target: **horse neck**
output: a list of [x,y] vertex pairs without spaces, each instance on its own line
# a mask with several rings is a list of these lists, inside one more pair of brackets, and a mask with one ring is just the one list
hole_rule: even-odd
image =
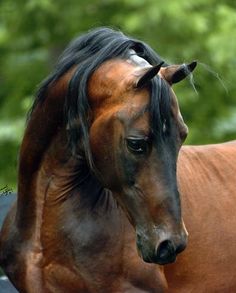
[[[73,70],[64,76],[56,83],[47,90],[47,95],[43,102],[38,102],[32,113],[28,122],[21,146],[19,159],[18,182],[18,189],[17,212],[16,220],[17,220],[19,226],[25,226],[30,225],[31,222],[36,213],[36,197],[38,201],[40,197],[44,196],[39,192],[36,185],[39,184],[39,179],[42,174],[42,171],[45,167],[45,158],[50,148],[58,134],[62,132],[64,120],[64,115],[63,111],[64,107],[66,91],[68,84],[68,80],[73,72]],[[61,134],[60,137],[62,139]]]
[[62,203],[73,196],[80,205],[80,209],[89,209],[98,204],[103,209],[116,204],[110,192],[104,189],[95,177],[90,173],[83,156],[73,157],[68,147],[68,142],[66,130],[63,119],[64,113],[63,113],[65,94],[65,90],[68,82],[66,78],[51,89],[43,103],[39,103],[34,110],[29,120],[22,143],[20,152],[18,186],[18,194],[16,219],[18,228],[27,231],[31,231],[42,222],[46,205],[52,205],[55,212],[57,207]]

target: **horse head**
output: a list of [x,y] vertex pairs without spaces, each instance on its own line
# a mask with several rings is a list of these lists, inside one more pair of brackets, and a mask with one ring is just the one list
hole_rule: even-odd
[[[58,108],[59,114],[53,121],[65,121],[69,142],[73,153],[83,160],[83,169],[89,170],[98,180],[103,188],[110,190],[112,195],[123,209],[135,229],[138,250],[145,261],[161,264],[173,262],[177,254],[185,248],[187,240],[187,233],[182,220],[180,197],[177,186],[176,169],[177,160],[180,147],[187,135],[187,127],[183,121],[175,94],[171,86],[191,73],[197,64],[167,65],[147,44],[128,38],[123,33],[104,28],[92,31],[76,40],[66,49],[59,62],[54,73],[43,83],[39,92],[33,110],[37,108],[43,101],[47,102],[48,88],[52,88],[53,94],[60,93],[57,103],[58,107],[49,108],[54,110]],[[58,119],[62,108],[60,103],[64,103],[64,111],[65,117]],[[63,84],[63,92],[57,84]]]
[[90,144],[96,170],[103,186],[111,190],[116,199],[125,212],[136,232],[136,241],[138,250],[144,261],[162,264],[170,263],[176,260],[176,255],[186,247],[187,233],[181,215],[181,206],[176,177],[176,166],[179,149],[187,135],[187,127],[183,121],[175,94],[171,87],[172,84],[181,80],[189,74],[196,66],[196,62],[186,65],[175,65],[162,67],[162,63],[156,66],[139,66],[132,58],[127,60],[109,60],[99,67],[90,78],[88,88],[89,101],[91,108]]

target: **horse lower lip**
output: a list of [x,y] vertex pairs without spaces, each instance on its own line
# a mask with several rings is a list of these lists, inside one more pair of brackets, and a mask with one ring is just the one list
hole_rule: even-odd
[[142,257],[145,262],[148,263],[153,263],[161,265],[169,264],[175,262],[176,258],[176,257],[175,253],[174,255],[170,256],[167,258],[162,258],[154,256],[155,257],[144,257],[144,256]]
[[154,262],[160,265],[170,264],[171,263],[175,262],[176,258],[176,255],[173,255],[173,256],[166,258],[163,259],[161,258],[156,259]]
[[153,263],[161,265],[169,264],[175,262],[176,258],[176,254],[172,254],[167,257],[153,256],[148,256],[142,257],[145,262],[149,263]]
[[174,254],[170,256],[161,258],[162,257],[158,257],[154,255],[153,256],[146,254],[148,255],[143,254],[138,248],[138,253],[139,257],[143,259],[144,262],[149,263],[153,263],[161,265],[169,264],[175,262],[176,258],[176,254]]

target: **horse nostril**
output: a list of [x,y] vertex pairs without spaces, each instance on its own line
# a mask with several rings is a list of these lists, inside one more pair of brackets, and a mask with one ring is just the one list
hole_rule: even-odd
[[163,264],[166,263],[175,261],[176,256],[175,249],[173,242],[170,240],[166,240],[162,242],[161,242],[157,250],[157,256]]

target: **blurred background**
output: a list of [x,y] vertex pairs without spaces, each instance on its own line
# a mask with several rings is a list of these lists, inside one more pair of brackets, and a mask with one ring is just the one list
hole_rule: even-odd
[[220,142],[236,138],[236,0],[225,1],[213,0],[109,0],[56,0],[1,0],[0,5],[0,188],[7,186],[15,191],[16,185],[17,155],[24,130],[26,115],[31,105],[37,85],[49,74],[59,55],[71,39],[92,28],[100,26],[108,26],[119,29],[129,35],[147,42],[153,48],[167,61],[171,63],[181,63],[196,60],[200,62],[194,74],[194,81],[197,93],[193,88],[189,79],[173,87],[178,97],[183,116],[190,130],[186,144],[200,144]]

